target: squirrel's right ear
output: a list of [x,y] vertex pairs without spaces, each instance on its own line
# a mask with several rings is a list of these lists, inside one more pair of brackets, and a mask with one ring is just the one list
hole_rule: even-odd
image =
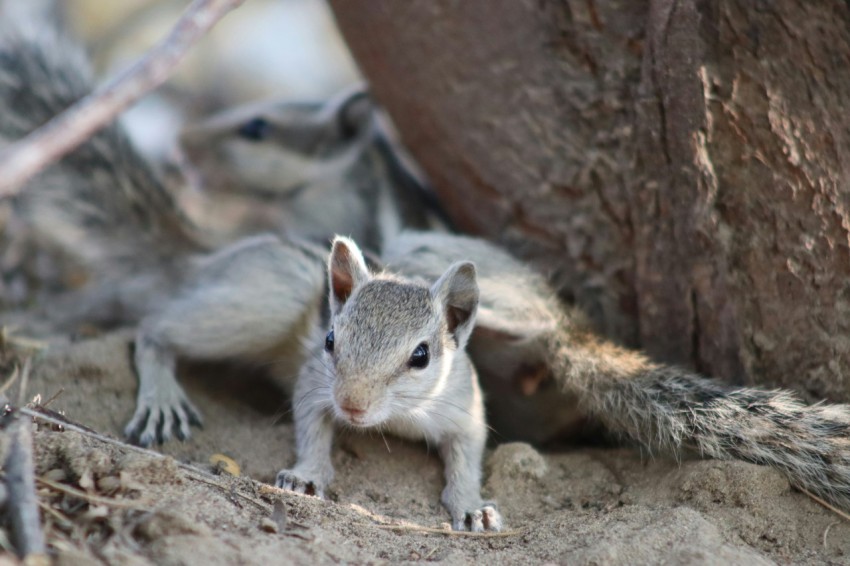
[[364,85],[357,85],[338,96],[337,100],[330,102],[331,105],[338,104],[336,116],[340,136],[342,140],[350,140],[364,133],[373,122],[375,114],[375,105]]
[[477,283],[476,268],[472,262],[458,262],[451,265],[447,271],[434,283],[430,291],[432,296],[442,307],[449,331],[452,335],[459,350],[464,348],[475,324],[475,318],[479,301],[479,291]]
[[329,259],[328,270],[330,293],[330,303],[332,314],[337,314],[351,295],[355,288],[371,277],[361,250],[353,240],[342,236],[336,236],[333,242]]

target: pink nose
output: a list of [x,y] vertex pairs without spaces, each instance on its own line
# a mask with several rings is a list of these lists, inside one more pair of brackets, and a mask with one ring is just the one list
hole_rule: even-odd
[[365,415],[366,411],[354,405],[349,401],[347,401],[340,406],[342,411],[352,418],[356,419],[360,418]]

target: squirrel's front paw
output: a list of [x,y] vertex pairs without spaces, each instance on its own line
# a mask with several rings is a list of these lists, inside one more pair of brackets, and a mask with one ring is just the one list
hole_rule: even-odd
[[292,470],[283,469],[277,475],[275,485],[280,488],[298,493],[315,496],[324,499],[324,491],[319,482],[306,479]]
[[494,504],[490,503],[483,506],[479,509],[465,512],[462,516],[453,520],[453,529],[459,531],[482,532],[497,532],[502,530],[503,526],[503,521],[501,516]]
[[190,425],[202,426],[202,419],[199,412],[188,399],[180,387],[176,383],[171,387],[164,387],[149,398],[140,398],[137,403],[137,408],[131,420],[125,428],[125,435],[131,442],[146,447],[156,443],[163,443],[169,440],[174,433],[180,441],[190,438]]

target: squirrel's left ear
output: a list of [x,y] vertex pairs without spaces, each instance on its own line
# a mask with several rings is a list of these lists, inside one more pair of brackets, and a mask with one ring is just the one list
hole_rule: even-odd
[[451,332],[459,349],[464,348],[474,327],[479,298],[479,291],[477,283],[475,265],[470,262],[457,262],[451,266],[434,284],[431,289],[431,294],[434,299],[442,308],[447,321],[449,331]]
[[353,292],[356,287],[368,280],[371,276],[367,267],[361,250],[353,240],[340,236],[336,236],[333,242],[328,265],[328,271],[330,291],[330,305],[332,314],[336,315],[341,309]]

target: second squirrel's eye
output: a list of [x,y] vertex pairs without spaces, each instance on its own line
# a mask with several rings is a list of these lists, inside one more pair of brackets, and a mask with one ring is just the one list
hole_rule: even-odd
[[334,349],[334,331],[330,330],[326,337],[325,342],[325,349],[327,352],[332,353]]
[[239,127],[238,132],[239,135],[244,138],[251,141],[261,141],[267,137],[271,129],[271,124],[263,118],[257,117],[245,123]]
[[410,367],[418,369],[422,369],[428,366],[429,362],[429,349],[427,343],[420,343],[413,352],[408,362]]

